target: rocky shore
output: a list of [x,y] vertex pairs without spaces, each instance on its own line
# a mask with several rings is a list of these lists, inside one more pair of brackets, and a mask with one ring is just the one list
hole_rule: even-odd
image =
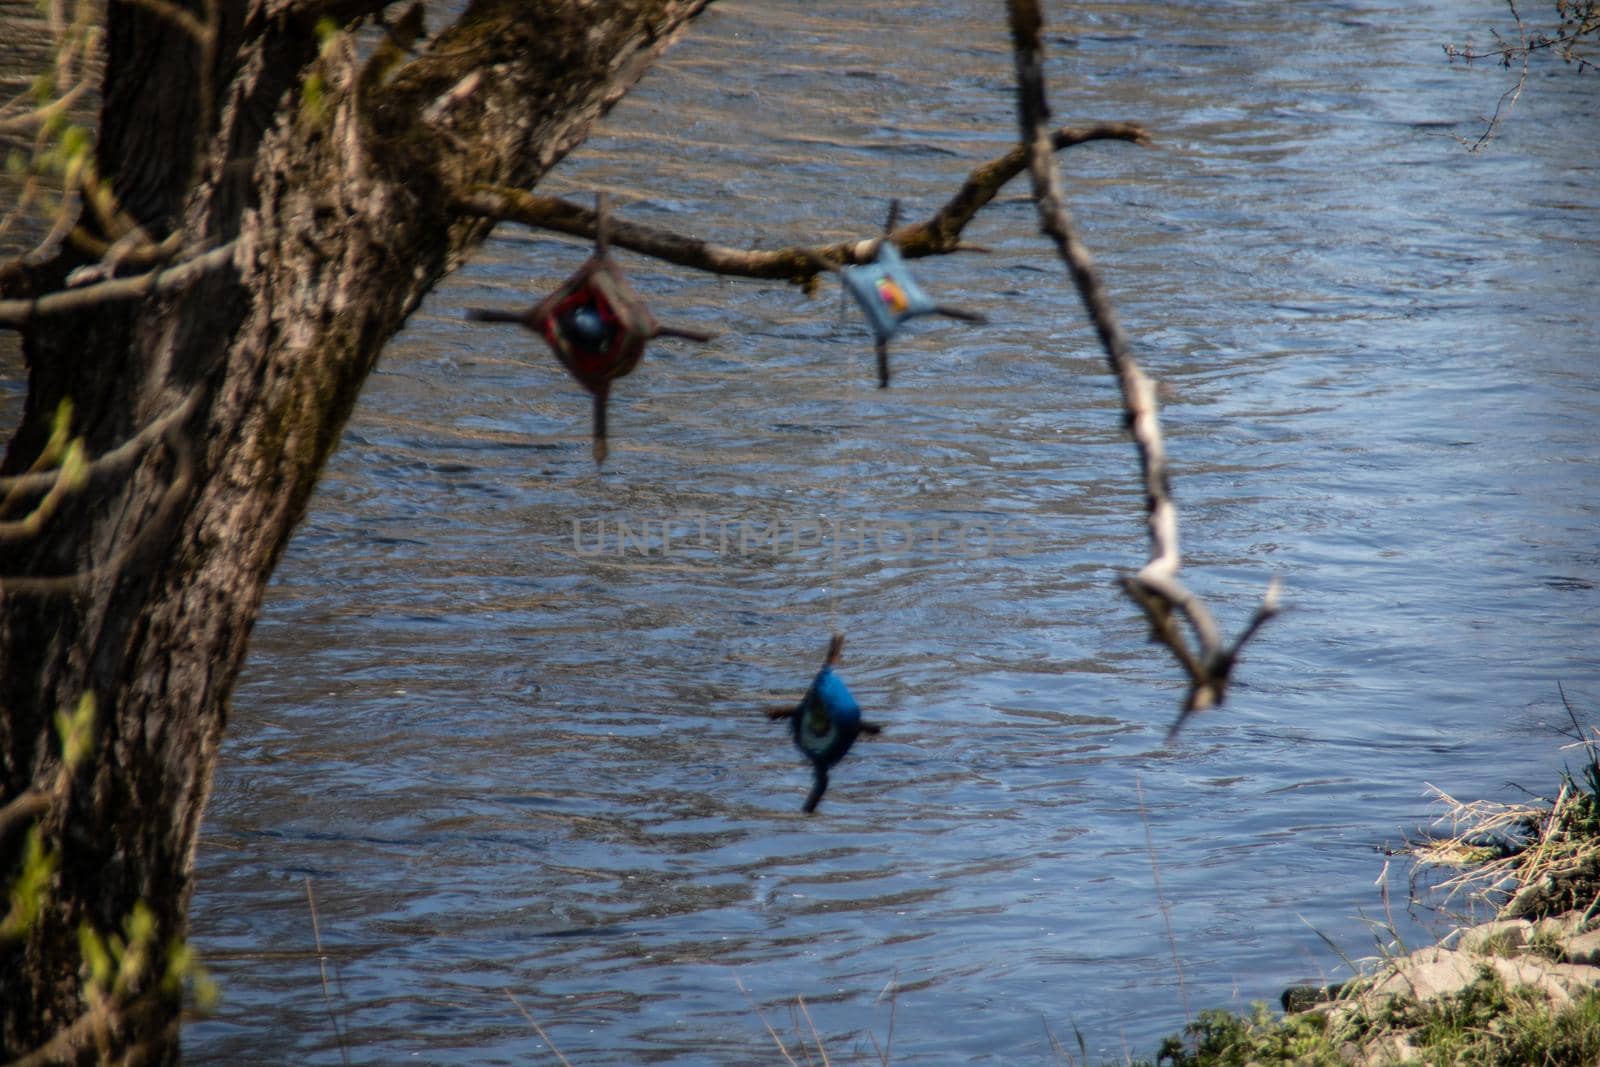
[[1298,1019],[1307,1019],[1329,1036],[1349,1034],[1352,1039],[1338,1044],[1340,1062],[1362,1066],[1430,1062],[1426,1046],[1417,1040],[1429,1027],[1413,1024],[1472,1000],[1483,1001],[1485,990],[1494,993],[1493,1002],[1536,1010],[1541,1002],[1553,1020],[1600,996],[1600,924],[1587,920],[1584,912],[1574,911],[1543,920],[1500,919],[1455,931],[1437,945],[1385,961],[1371,973],[1332,990],[1297,987],[1285,992],[1285,1025],[1293,1027]]
[[1184,1033],[1165,1042],[1155,1063],[1175,1067],[1245,1067],[1287,1064],[1308,1067],[1386,1067],[1399,1064],[1594,1067],[1600,1064],[1600,745],[1593,728],[1580,729],[1574,715],[1574,738],[1583,740],[1588,761],[1578,777],[1566,771],[1554,800],[1529,804],[1460,803],[1441,793],[1454,832],[1413,848],[1419,863],[1463,871],[1444,886],[1503,903],[1496,920],[1455,930],[1432,947],[1382,960],[1358,977],[1335,987],[1295,987],[1285,992],[1281,1017],[1261,1003],[1249,1014],[1203,1011]]

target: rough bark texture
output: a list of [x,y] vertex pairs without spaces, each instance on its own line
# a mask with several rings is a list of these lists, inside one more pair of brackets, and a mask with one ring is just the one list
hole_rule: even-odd
[[[38,1047],[85,1016],[78,926],[116,932],[140,901],[153,909],[162,941],[183,936],[197,834],[227,707],[266,584],[378,353],[428,291],[488,232],[488,220],[458,213],[457,198],[475,183],[529,187],[586,134],[707,0],[635,0],[600,3],[475,0],[450,27],[411,53],[387,43],[365,58],[348,32],[319,40],[313,18],[330,13],[348,27],[377,3],[220,2],[188,7],[215,35],[203,39],[141,5],[110,4],[98,168],[152,242],[180,231],[184,259],[234,242],[226,262],[190,283],[65,314],[36,314],[24,328],[31,390],[3,470],[24,471],[41,449],[59,400],[72,400],[91,455],[105,454],[187,402],[189,413],[123,472],[71,497],[38,538],[0,542],[0,804],[53,786],[62,759],[53,719],[89,691],[98,699],[94,752],[40,816],[47,846],[60,855],[51,906],[24,937],[0,944],[0,1053],[8,1059]],[[178,1054],[176,1003],[150,980],[110,1024],[113,1047],[170,1063]],[[0,273],[8,297],[49,295],[89,256],[67,249],[44,263]],[[0,876],[16,871],[25,826],[0,826]],[[66,591],[47,593],[18,579],[77,574]],[[88,1039],[60,1056],[99,1059]]]

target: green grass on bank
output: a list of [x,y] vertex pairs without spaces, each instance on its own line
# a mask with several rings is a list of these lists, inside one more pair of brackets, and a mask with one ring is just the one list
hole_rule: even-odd
[[[1454,995],[1422,1003],[1408,996],[1357,1001],[1363,981],[1351,982],[1352,998],[1284,1017],[1258,1002],[1248,1014],[1222,1010],[1204,1011],[1184,1032],[1164,1042],[1154,1063],[1174,1067],[1232,1067],[1284,1065],[1315,1067],[1326,1064],[1537,1065],[1544,1067],[1594,1067],[1600,1063],[1600,989],[1591,989],[1562,1005],[1553,1005],[1542,992],[1527,988],[1509,989],[1491,967],[1483,966],[1476,981]],[[1500,918],[1545,919],[1572,912],[1582,913],[1580,928],[1600,926],[1600,729],[1581,727],[1573,714],[1571,738],[1587,759],[1577,774],[1563,770],[1555,797],[1512,805],[1487,802],[1462,803],[1439,791],[1450,830],[1414,849],[1419,864],[1449,867],[1460,872],[1438,887],[1451,897],[1464,892],[1495,905]],[[1523,951],[1533,956],[1560,960],[1564,946],[1541,926]]]
[[1182,1037],[1168,1038],[1155,1062],[1174,1067],[1243,1067],[1247,1065],[1290,1064],[1317,1067],[1361,1063],[1417,1063],[1440,1067],[1459,1065],[1546,1065],[1550,1067],[1591,1067],[1600,1062],[1600,990],[1593,990],[1556,1011],[1541,994],[1525,989],[1509,990],[1493,971],[1485,966],[1477,981],[1456,995],[1422,1004],[1410,997],[1395,998],[1372,1014],[1315,1011],[1281,1018],[1260,1002],[1249,1016],[1222,1010],[1204,1012]]

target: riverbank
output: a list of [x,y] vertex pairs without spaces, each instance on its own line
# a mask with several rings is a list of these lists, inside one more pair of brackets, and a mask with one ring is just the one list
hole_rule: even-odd
[[1498,907],[1493,921],[1456,929],[1432,947],[1382,960],[1340,987],[1289,989],[1281,1016],[1259,1003],[1249,1015],[1226,1011],[1204,1011],[1182,1034],[1165,1041],[1155,1063],[1184,1067],[1263,1065],[1516,1064],[1587,1067],[1600,1063],[1600,769],[1589,739],[1579,737],[1590,759],[1577,777],[1565,771],[1554,800],[1517,805],[1460,802],[1442,794],[1452,831],[1414,849],[1419,864],[1454,867],[1460,872],[1438,887],[1450,897],[1465,892]]

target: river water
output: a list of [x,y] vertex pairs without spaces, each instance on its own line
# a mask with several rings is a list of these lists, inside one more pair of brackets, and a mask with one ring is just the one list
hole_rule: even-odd
[[[1407,865],[1382,853],[1435,816],[1425,784],[1471,799],[1550,789],[1562,764],[1560,684],[1581,713],[1600,715],[1600,299],[1600,125],[1594,79],[1541,63],[1498,138],[1478,155],[1465,149],[1514,77],[1490,64],[1452,69],[1440,48],[1504,22],[1496,3],[1097,3],[1050,11],[1049,70],[1058,120],[1128,119],[1148,126],[1156,147],[1103,143],[1062,153],[1071,203],[1146,366],[1161,381],[1190,581],[1235,632],[1276,575],[1288,609],[1249,648],[1229,703],[1165,746],[1181,678],[1113,584],[1146,553],[1133,447],[1120,431],[1114,386],[1018,179],[967,233],[991,252],[916,263],[924,287],[992,324],[918,319],[896,340],[894,388],[874,389],[870,339],[830,282],[814,300],[785,285],[715,278],[618,255],[663,322],[719,331],[710,346],[663,340],[615,393],[610,463],[594,470],[585,397],[526,334],[462,320],[464,306],[520,306],[557,284],[587,253],[580,243],[507,227],[427,304],[386,354],[276,579],[237,695],[198,859],[193,936],[223,991],[216,1013],[185,1029],[191,1062],[555,1063],[519,1004],[574,1064],[783,1062],[767,1023],[795,1055],[820,1038],[833,1063],[878,1062],[874,1042],[900,1063],[1052,1063],[1051,1035],[1097,1059],[1148,1054],[1194,1010],[1273,998],[1290,981],[1341,977],[1393,930],[1411,945],[1443,929],[1442,913],[1407,906]],[[622,216],[738,246],[771,247],[874,233],[892,195],[919,218],[1015,138],[1010,53],[999,4],[728,1],[709,12],[544,188],[580,199],[607,189]],[[884,733],[849,756],[816,817],[798,813],[810,776],[763,707],[799,698],[834,628],[848,633],[844,674]]]

